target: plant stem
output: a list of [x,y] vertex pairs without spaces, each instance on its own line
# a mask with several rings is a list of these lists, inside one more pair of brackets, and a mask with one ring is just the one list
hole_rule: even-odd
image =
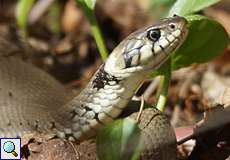
[[24,33],[25,35],[26,33],[27,21],[30,10],[32,8],[34,1],[35,0],[19,0],[17,4],[17,13],[16,15],[17,23],[20,28]]
[[95,16],[94,19],[93,17],[94,21],[92,24],[90,21],[91,25],[91,29],[96,42],[101,56],[104,61],[108,56],[108,52],[105,46],[104,40],[101,33],[100,29],[98,25]]
[[88,7],[86,3],[85,2],[80,0],[76,0],[76,1],[83,9],[85,13],[85,14],[89,20],[91,28],[91,30],[92,32],[97,45],[101,56],[104,61],[108,56],[108,52],[105,46],[104,39],[103,39],[101,31],[98,25],[98,23],[96,19],[96,17],[94,13],[94,10]]
[[160,77],[160,85],[158,89],[157,95],[158,99],[156,107],[158,109],[161,111],[163,111],[165,107],[167,100],[168,93],[168,89],[171,77],[171,68],[170,59],[166,62],[167,68],[167,69],[165,73],[165,74]]

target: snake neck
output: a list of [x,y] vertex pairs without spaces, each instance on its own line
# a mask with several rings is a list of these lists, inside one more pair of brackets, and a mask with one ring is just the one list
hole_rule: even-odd
[[69,132],[68,134],[79,140],[91,137],[95,135],[100,128],[112,121],[120,114],[134,94],[137,89],[143,81],[145,77],[141,75],[139,76],[132,76],[124,79],[118,78],[108,73],[104,70],[105,65],[103,64],[93,77],[85,88],[80,94],[80,95],[74,98],[64,107],[70,108],[71,126],[67,131]]

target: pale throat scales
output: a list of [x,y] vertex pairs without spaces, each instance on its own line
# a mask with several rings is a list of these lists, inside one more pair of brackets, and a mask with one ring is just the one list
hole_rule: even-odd
[[71,108],[71,115],[72,127],[64,129],[65,134],[60,131],[57,133],[59,137],[69,138],[65,136],[73,137],[76,139],[83,139],[91,137],[96,135],[97,131],[101,129],[105,125],[114,120],[122,111],[130,100],[137,89],[145,78],[143,75],[137,76],[132,76],[125,78],[120,79],[110,74],[105,71],[105,66],[106,65],[102,64],[99,70],[95,74],[94,78],[89,82],[85,88],[78,97],[76,97],[70,102],[65,106]]

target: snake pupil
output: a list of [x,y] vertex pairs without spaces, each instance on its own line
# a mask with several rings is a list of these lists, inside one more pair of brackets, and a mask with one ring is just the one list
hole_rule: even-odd
[[149,30],[147,34],[148,39],[150,39],[150,40],[155,42],[160,38],[161,34],[159,29],[151,29],[153,30]]
[[170,27],[173,29],[175,29],[175,25],[174,24],[170,24]]

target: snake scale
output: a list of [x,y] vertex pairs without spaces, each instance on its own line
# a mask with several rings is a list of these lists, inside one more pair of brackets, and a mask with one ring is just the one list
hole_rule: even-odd
[[72,139],[76,139],[80,140],[94,136],[103,126],[112,121],[120,114],[135,93],[138,88],[148,76],[150,72],[159,68],[176,49],[182,44],[186,37],[188,29],[187,22],[183,17],[175,16],[163,20],[157,23],[136,31],[123,40],[112,52],[106,61],[101,66],[81,93],[77,96],[70,93],[55,79],[43,71],[12,56],[1,56],[5,54],[0,52],[0,137],[20,137],[26,133],[37,132],[54,134],[61,138]]

